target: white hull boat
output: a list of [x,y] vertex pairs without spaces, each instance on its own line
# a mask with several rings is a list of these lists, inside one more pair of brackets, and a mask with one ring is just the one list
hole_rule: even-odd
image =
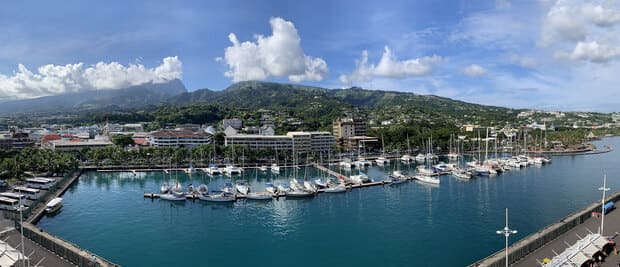
[[246,195],[246,198],[250,200],[268,200],[272,199],[272,194],[271,194],[267,192],[253,192]]
[[440,184],[440,179],[437,177],[430,176],[428,175],[418,174],[413,177],[418,181],[424,183],[438,185]]

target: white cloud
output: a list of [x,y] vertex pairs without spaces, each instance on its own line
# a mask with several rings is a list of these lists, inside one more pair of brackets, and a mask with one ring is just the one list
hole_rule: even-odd
[[463,73],[468,76],[473,77],[484,75],[487,71],[487,70],[479,65],[475,64],[471,64],[463,69]]
[[430,74],[432,70],[433,65],[441,62],[443,58],[437,55],[405,60],[399,60],[386,45],[383,54],[377,65],[373,64],[368,64],[368,52],[364,49],[361,59],[356,60],[356,69],[349,75],[341,75],[339,79],[342,83],[347,83],[368,81],[375,77],[398,78],[416,77]]
[[31,71],[22,64],[18,64],[18,69],[12,76],[0,75],[0,97],[23,98],[29,98],[52,95],[85,90],[104,89],[118,89],[146,83],[162,83],[174,79],[180,79],[182,75],[182,63],[176,56],[164,58],[162,64],[154,68],[147,68],[141,64],[131,64],[124,66],[117,62],[100,62],[86,68],[83,63],[69,64],[63,66],[50,64],[39,67],[36,73]]
[[599,4],[593,3],[598,1],[587,2],[580,0],[557,0],[547,13],[544,19],[541,40],[542,46],[548,46],[556,42],[574,42],[583,41],[601,32],[601,27],[610,27],[620,22],[620,11],[618,5],[618,1],[608,1]]
[[328,72],[327,64],[322,58],[315,58],[304,54],[300,44],[301,40],[296,28],[292,22],[277,17],[269,19],[272,30],[272,36],[257,35],[255,42],[248,41],[240,43],[234,33],[229,34],[229,40],[233,44],[225,49],[225,55],[223,59],[230,69],[224,75],[232,78],[234,82],[249,80],[263,80],[269,77],[288,77],[289,81],[298,82],[307,80],[310,81],[322,81]]
[[620,48],[616,47],[612,47],[598,44],[595,40],[591,42],[578,42],[571,54],[565,53],[558,53],[557,56],[560,57],[567,58],[575,60],[580,60],[594,62],[596,63],[605,62],[620,56]]

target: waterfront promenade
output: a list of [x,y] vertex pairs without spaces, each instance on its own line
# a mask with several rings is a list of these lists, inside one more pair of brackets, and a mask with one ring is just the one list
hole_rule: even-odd
[[[539,262],[542,262],[545,257],[550,259],[555,256],[554,251],[559,254],[569,246],[567,244],[573,245],[580,239],[579,237],[583,238],[591,232],[596,233],[600,227],[601,217],[592,217],[588,219],[582,224],[570,230],[542,247],[528,255],[511,266],[520,267],[542,266]],[[620,238],[617,234],[620,233],[620,210],[617,208],[605,215],[605,224],[603,236],[612,236],[617,244],[620,240]],[[602,266],[616,267],[620,261],[620,255],[612,255],[606,259]],[[616,202],[617,206],[620,202]]]
[[[592,216],[592,212],[597,212],[601,210],[601,206],[600,202],[596,202],[566,217],[551,225],[544,227],[540,231],[533,233],[513,244],[509,248],[509,261],[511,266],[517,266],[521,267],[530,266],[545,266],[541,264],[545,258],[550,259],[559,254],[578,240],[590,233],[597,233],[600,227],[601,217],[597,216]],[[616,207],[605,216],[605,223],[604,236],[612,236],[616,242],[620,241],[618,234],[620,231],[620,212]],[[505,253],[503,249],[469,266],[471,267],[480,266],[504,266],[505,262]],[[614,255],[608,258],[603,266],[618,266],[620,259],[618,255]],[[612,201],[619,205],[620,195],[620,191],[606,198],[605,203]]]

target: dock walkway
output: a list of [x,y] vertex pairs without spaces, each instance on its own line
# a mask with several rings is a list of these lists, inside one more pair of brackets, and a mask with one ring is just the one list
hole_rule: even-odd
[[316,164],[315,162],[314,167],[315,167],[320,170],[339,179],[344,181],[348,181],[350,180],[349,177],[325,167],[319,164]]
[[[572,245],[577,239],[576,233],[583,237],[590,232],[598,232],[601,218],[591,216],[593,211],[600,211],[601,207],[600,201],[592,204],[528,236],[513,244],[509,248],[509,263],[513,266],[542,266],[537,262],[547,258],[551,258],[556,255],[554,251],[559,254],[567,247],[566,242]],[[505,253],[503,249],[469,266],[471,267],[479,266],[492,267],[498,267],[505,266]],[[617,232],[620,232],[620,211],[614,210],[605,216],[605,235],[613,235]],[[606,199],[606,203],[610,201],[617,202],[620,200],[620,191],[613,194]],[[612,263],[618,264],[618,258],[610,257],[610,261],[617,261]],[[602,266],[618,266],[607,263]]]

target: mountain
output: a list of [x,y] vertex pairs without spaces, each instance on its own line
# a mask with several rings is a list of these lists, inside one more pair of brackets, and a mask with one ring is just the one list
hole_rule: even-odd
[[152,104],[156,104],[169,99],[174,96],[187,92],[186,88],[180,80],[176,79],[165,83],[150,83],[119,89],[85,91],[31,99],[13,100],[1,103],[0,108],[0,113],[20,113],[43,112],[66,112],[90,110],[106,110],[120,108],[127,109],[140,107]]
[[176,105],[183,105],[201,103],[212,104],[212,103],[228,105],[243,108],[268,108],[273,106],[294,108],[306,105],[310,102],[321,102],[331,104],[338,104],[351,107],[375,108],[401,106],[414,106],[421,109],[437,109],[454,112],[477,112],[482,111],[509,112],[513,109],[475,104],[432,95],[422,95],[406,92],[371,90],[354,87],[346,89],[328,89],[318,87],[255,81],[247,81],[233,84],[224,90],[218,91],[203,89],[182,94],[172,98],[166,102]]

